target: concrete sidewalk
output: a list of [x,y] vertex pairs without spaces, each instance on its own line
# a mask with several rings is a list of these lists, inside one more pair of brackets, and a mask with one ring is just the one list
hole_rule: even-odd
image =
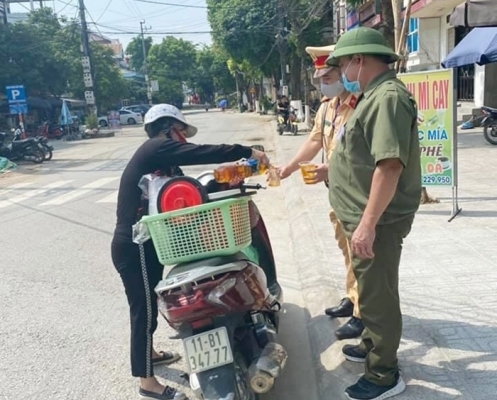
[[[452,208],[450,188],[431,188],[428,193],[439,197],[441,204],[421,206],[412,231],[405,243],[401,271],[401,296],[404,319],[404,332],[399,355],[403,376],[409,387],[399,399],[434,400],[456,399],[477,400],[493,400],[497,398],[497,255],[494,248],[497,234],[497,184],[493,181],[497,168],[497,149],[486,143],[480,131],[459,135],[459,203],[463,210],[457,218],[449,223]],[[332,235],[332,228],[328,218],[329,207],[325,185],[305,186],[298,172],[281,184],[287,196],[285,200],[292,233],[294,258],[299,268],[299,279],[302,285],[305,305],[309,312],[308,329],[316,365],[320,399],[343,399],[345,387],[354,382],[363,371],[363,366],[346,362],[341,354],[342,345],[358,341],[337,341],[333,333],[345,320],[334,321],[323,315],[324,308],[337,303],[344,293],[344,267],[341,254]],[[282,164],[293,156],[306,137],[304,133],[298,136],[279,136],[274,132],[278,162]]]

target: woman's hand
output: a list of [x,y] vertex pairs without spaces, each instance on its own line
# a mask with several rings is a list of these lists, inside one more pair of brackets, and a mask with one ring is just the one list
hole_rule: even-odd
[[260,164],[267,166],[271,165],[270,164],[270,161],[268,157],[264,152],[254,149],[252,149],[252,153],[251,158],[258,160]]

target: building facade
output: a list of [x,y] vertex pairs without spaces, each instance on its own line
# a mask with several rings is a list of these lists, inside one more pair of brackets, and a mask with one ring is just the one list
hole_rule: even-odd
[[[441,63],[471,29],[460,27],[454,27],[449,24],[449,17],[454,8],[465,1],[463,0],[413,0],[411,8],[411,18],[409,22],[407,38],[407,48],[408,56],[407,67],[408,71],[427,71],[441,68]],[[497,67],[492,65],[484,67],[476,65],[471,65],[458,68],[456,72],[458,91],[458,101],[474,103],[476,107],[482,106],[485,101],[485,72],[487,75]],[[365,26],[373,28],[379,28],[383,22],[381,14],[381,0],[365,0],[362,5],[356,8],[347,7],[345,12],[346,18],[346,29],[352,29],[358,26]],[[404,13],[408,0],[404,0]]]

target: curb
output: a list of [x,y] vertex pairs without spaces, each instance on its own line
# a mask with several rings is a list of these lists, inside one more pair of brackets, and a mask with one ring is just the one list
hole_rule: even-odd
[[[342,268],[345,273],[342,256],[335,241],[332,226],[326,214],[322,217],[327,221],[314,221],[311,212],[311,207],[316,204],[316,199],[328,205],[327,191],[323,184],[312,187],[304,186],[298,171],[282,182],[293,247],[293,258],[298,267],[298,278],[301,284],[301,290],[307,312],[307,328],[316,371],[319,399],[344,399],[344,389],[355,382],[358,374],[361,370],[343,363],[342,346],[346,343],[338,342],[333,332],[341,325],[342,321],[332,320],[323,314],[324,309],[339,302],[344,285],[344,279],[335,279],[330,268]],[[276,130],[276,126],[273,121],[272,128],[275,151],[280,166],[293,157],[303,140],[299,140],[298,145],[288,142],[296,137],[279,136]],[[317,226],[324,223],[329,225],[329,237],[322,238],[323,227]],[[317,206],[324,207],[323,203]]]

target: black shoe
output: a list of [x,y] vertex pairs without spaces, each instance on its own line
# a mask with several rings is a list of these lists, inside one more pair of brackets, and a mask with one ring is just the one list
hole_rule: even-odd
[[353,362],[360,363],[364,363],[367,355],[367,353],[361,349],[360,350],[360,346],[356,345],[346,345],[342,348],[342,352],[347,360]]
[[354,305],[349,298],[345,298],[340,301],[340,302],[338,306],[330,308],[325,309],[325,314],[333,318],[346,317],[350,317],[353,313]]
[[364,376],[359,379],[357,383],[345,389],[345,393],[350,400],[384,400],[397,395],[401,393],[405,390],[406,386],[399,374],[397,372],[395,382],[389,386],[380,386],[370,382],[365,379]]
[[141,388],[139,390],[139,395],[140,399],[145,400],[187,400],[185,393],[179,392],[175,389],[166,385],[164,392],[160,394],[148,391]]
[[158,358],[153,358],[152,361],[153,365],[156,366],[164,364],[167,365],[171,364],[179,360],[181,357],[178,353],[169,351],[162,351],[158,353],[162,356]]
[[360,337],[364,329],[364,324],[363,326],[362,320],[355,317],[353,317],[344,325],[335,331],[335,335],[339,340],[355,338]]

